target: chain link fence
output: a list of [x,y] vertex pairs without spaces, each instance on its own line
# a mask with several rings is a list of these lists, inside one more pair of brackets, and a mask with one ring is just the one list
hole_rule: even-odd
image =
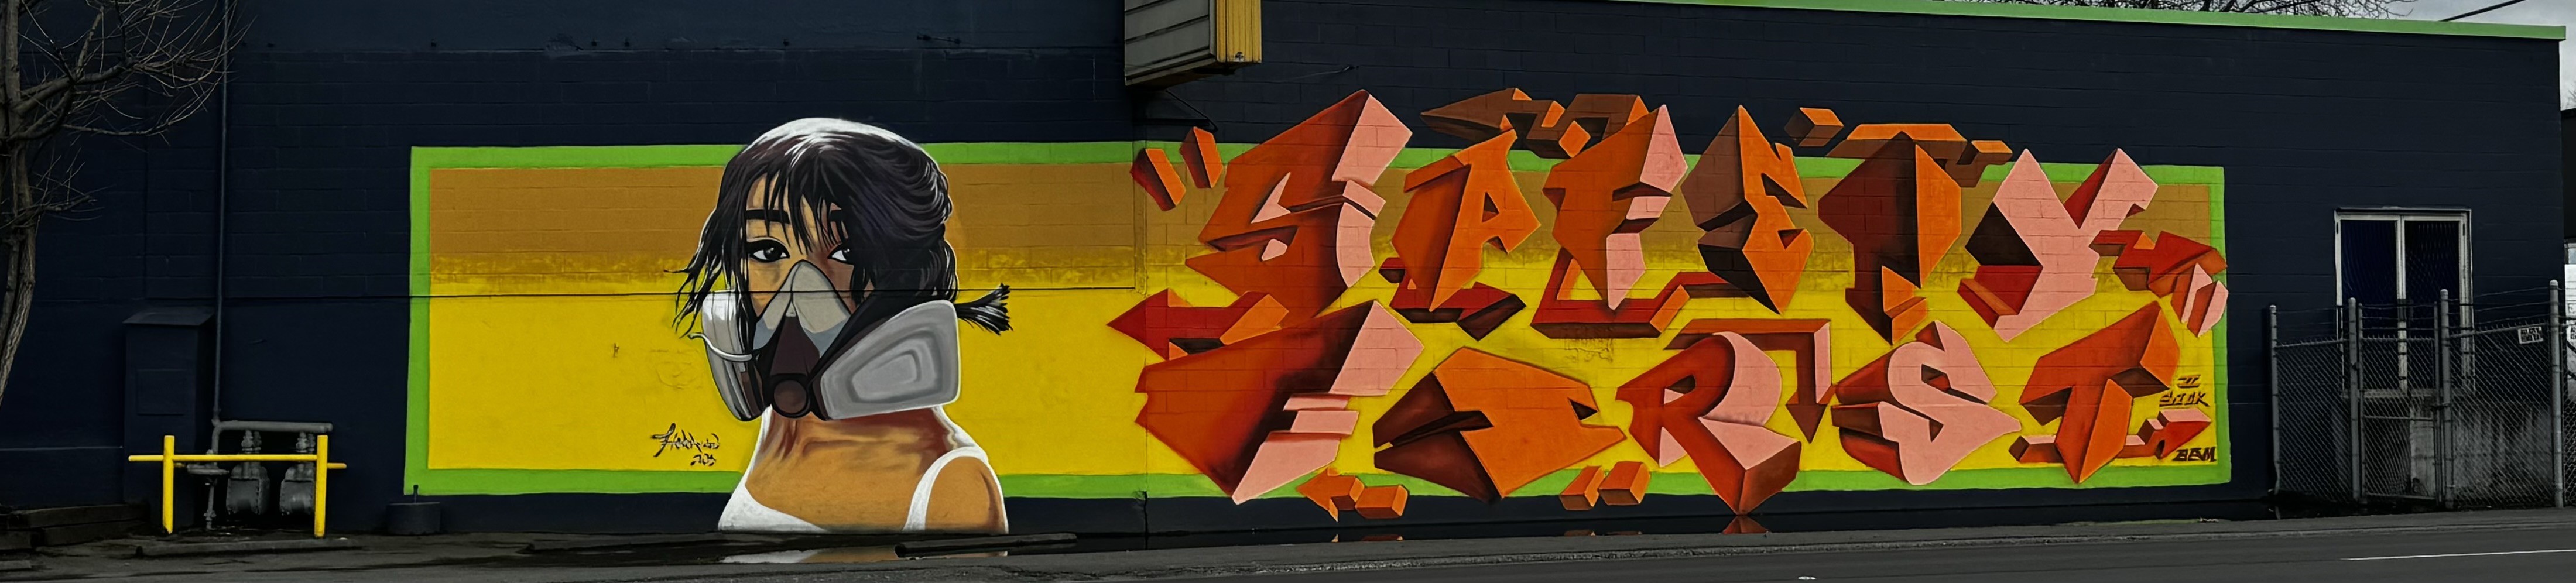
[[2269,311],[2267,335],[2275,427],[2276,493],[2317,500],[2351,502],[2418,501],[2448,508],[2483,508],[2565,506],[2576,467],[2567,461],[2576,415],[2569,415],[2571,351],[2565,297],[2554,284],[2549,288],[2489,294],[2463,301],[2443,295],[2429,302],[2379,306],[2348,302],[2339,308]]
[[2276,307],[2271,310],[2268,333],[2273,393],[2276,492],[2330,500],[2359,499],[2352,428],[2356,425],[2347,387],[2355,385],[2356,357],[2345,311],[2332,309],[2283,311]]

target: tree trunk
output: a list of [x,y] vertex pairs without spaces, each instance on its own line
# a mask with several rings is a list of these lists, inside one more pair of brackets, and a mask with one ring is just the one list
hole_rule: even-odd
[[[118,0],[86,3],[88,25],[75,35],[60,36],[37,26],[35,7],[44,0],[0,0],[0,394],[4,394],[31,317],[36,290],[37,232],[47,214],[80,207],[87,197],[69,184],[70,168],[33,167],[32,156],[56,148],[77,151],[69,142],[55,141],[68,134],[115,136],[156,135],[198,112],[221,81],[235,41],[234,0]],[[167,110],[124,110],[118,104],[151,100],[156,97],[172,99]],[[26,61],[27,49],[36,49],[43,64]],[[46,20],[75,23],[71,14]]]
[[[5,336],[0,336],[0,397],[4,397],[32,310],[35,293],[36,241],[39,222],[31,221],[14,232],[6,233],[0,244],[6,247],[5,271],[0,274],[0,298],[0,330],[5,330]],[[21,212],[33,212],[34,194],[26,177],[25,155],[5,155],[5,163],[0,163],[0,171],[6,174],[5,186],[9,191],[10,207]]]
[[[31,310],[34,293],[35,241],[40,219],[28,216],[38,212],[35,194],[29,188],[25,175],[27,147],[19,142],[0,146],[0,187],[5,189],[6,204],[0,211],[10,222],[0,234],[0,252],[6,252],[5,271],[0,271],[0,397],[4,397]],[[25,122],[16,108],[24,98],[20,66],[22,39],[19,28],[25,0],[0,0],[0,132],[16,133]]]
[[24,239],[7,245],[7,290],[0,294],[7,296],[0,299],[0,326],[5,326],[6,336],[0,338],[0,397],[4,397],[32,310],[34,296],[35,245],[35,227],[31,226],[24,231]]

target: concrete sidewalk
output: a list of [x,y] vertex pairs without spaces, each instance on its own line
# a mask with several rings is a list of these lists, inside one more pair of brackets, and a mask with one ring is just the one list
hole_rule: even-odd
[[[75,554],[37,558],[39,571],[0,572],[0,581],[132,576],[137,581],[202,581],[215,574],[228,581],[344,581],[356,577],[393,581],[503,581],[539,583],[610,581],[695,581],[1012,582],[1158,578],[1555,561],[1978,546],[2246,538],[2345,534],[2553,528],[2576,524],[2576,510],[2524,510],[2229,522],[2171,522],[1760,534],[1582,536],[1271,545],[1013,556],[973,556],[908,560],[894,558],[891,539],[734,537],[692,545],[636,547],[589,553],[521,553],[530,542],[574,538],[558,535],[461,535],[431,538],[349,537],[362,548],[299,553],[153,559],[135,558],[127,541],[122,557],[113,543],[90,544]],[[773,564],[760,561],[873,561],[820,564]]]

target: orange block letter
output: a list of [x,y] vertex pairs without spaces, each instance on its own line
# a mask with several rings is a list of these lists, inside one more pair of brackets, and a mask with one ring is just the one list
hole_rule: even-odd
[[1997,392],[1966,340],[1946,324],[1934,322],[1914,338],[1843,378],[1833,390],[1845,404],[1832,408],[1845,450],[1859,461],[1915,485],[1930,484],[1979,447],[2019,428],[2017,421],[1988,404]]
[[1620,387],[1617,397],[1635,407],[1630,433],[1660,465],[1669,465],[1688,455],[1720,498],[1738,514],[1748,513],[1782,489],[1796,477],[1802,444],[1796,439],[1779,434],[1763,426],[1779,402],[1780,380],[1778,369],[1752,341],[1734,333],[1717,333],[1688,346],[1669,359]]
[[[1405,188],[1413,194],[1392,237],[1398,261],[1391,263],[1399,272],[1398,288],[1389,305],[1414,322],[1455,321],[1479,339],[1523,305],[1515,296],[1500,290],[1461,296],[1460,292],[1479,286],[1474,280],[1483,268],[1482,247],[1489,244],[1506,252],[1517,247],[1539,228],[1539,221],[1521,193],[1508,165],[1509,139],[1500,135],[1407,174]],[[1498,317],[1473,317],[1499,305],[1509,310]]]
[[1794,293],[1814,245],[1814,239],[1793,223],[1785,208],[1804,208],[1808,205],[1790,147],[1771,143],[1761,133],[1746,110],[1740,107],[1703,154],[1679,192],[1691,209],[1694,222],[1707,233],[1699,240],[1699,249],[1710,272],[1725,279],[1727,286],[1777,312],[1784,308]]
[[1980,263],[1975,276],[1961,281],[1959,293],[2007,342],[2063,309],[2091,296],[2095,289],[2094,268],[2100,257],[2092,245],[2099,234],[2118,228],[2126,218],[2147,208],[2158,187],[2125,153],[2116,150],[2070,198],[2061,201],[2035,157],[2026,151],[2017,159],[1965,247]]
[[2058,422],[2053,444],[2072,479],[2081,484],[2117,456],[2132,436],[2131,399],[2168,391],[2178,362],[2179,344],[2156,305],[2149,304],[2107,327],[2039,358],[2021,399],[2022,406],[2040,423]]
[[1370,189],[1411,136],[1410,131],[1366,92],[1359,92],[1240,155],[1228,164],[1222,198],[1198,239],[1218,252],[1189,258],[1186,264],[1237,293],[1270,293],[1287,309],[1287,323],[1302,322],[1316,315],[1369,270],[1371,258],[1369,235],[1384,201]]
[[[1686,296],[1714,296],[1724,287],[1713,274],[1678,273],[1657,296],[1628,298],[1645,271],[1640,234],[1660,216],[1687,167],[1665,109],[1658,109],[1646,119],[1631,123],[1599,144],[1554,167],[1543,190],[1558,211],[1552,234],[1561,247],[1547,291],[1533,317],[1531,326],[1551,338],[1605,338],[1654,337],[1675,316]],[[1577,275],[1588,280],[1601,300],[1573,299],[1567,295]]]
[[[1960,189],[1937,161],[1904,132],[1876,140],[1878,147],[1826,195],[1819,208],[1823,221],[1852,243],[1854,286],[1846,290],[1846,302],[1885,339],[1895,340],[1912,331],[1929,313],[1915,292],[1960,233]],[[1865,136],[1859,129],[1834,152],[1839,157]]]
[[1145,366],[1135,389],[1148,397],[1135,421],[1240,503],[1287,484],[1332,462],[1340,442],[1355,430],[1359,414],[1346,406],[1351,397],[1385,395],[1423,348],[1394,315],[1373,303],[1339,310],[1319,318],[1201,352]]
[[1429,481],[1488,502],[1623,441],[1618,428],[1581,423],[1599,409],[1587,384],[1537,367],[1473,349],[1460,349],[1442,362],[1383,415],[1371,429],[1380,447],[1375,460],[1379,468]]

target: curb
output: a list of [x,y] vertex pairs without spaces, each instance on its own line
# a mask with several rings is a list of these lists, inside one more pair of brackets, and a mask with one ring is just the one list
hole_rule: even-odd
[[333,550],[362,548],[358,542],[344,538],[329,539],[306,539],[197,543],[149,543],[135,546],[135,556],[150,557],[166,557],[231,554]]
[[1064,533],[1026,535],[1008,535],[906,542],[895,544],[894,548],[898,555],[907,556],[1042,545],[1061,545],[1074,543],[1076,535]]
[[[1125,579],[1140,580],[1274,574],[1320,573],[1382,569],[1405,569],[1576,561],[1631,560],[1724,556],[2038,545],[2056,545],[2151,541],[2214,540],[2476,530],[2532,530],[2569,527],[2570,520],[2549,520],[2412,526],[2369,526],[2209,532],[2000,536],[1849,542],[1678,546],[1629,550],[1568,551],[1487,555],[1449,553],[1415,558],[1331,560],[1307,563],[1161,568],[1139,565],[1135,568],[1069,569],[1057,567],[1027,567],[985,560],[934,567],[908,562],[878,563],[798,572],[797,575],[846,574],[850,575],[911,573],[904,580],[915,580],[939,572],[992,571],[1012,581]],[[613,579],[622,582],[701,580],[705,575]]]
[[724,534],[690,534],[607,537],[530,542],[521,551],[530,553],[654,546],[664,546],[707,543],[718,543],[730,541]]
[[2121,542],[2195,540],[2224,540],[2279,537],[2298,537],[2470,530],[2532,530],[2568,526],[2565,522],[2518,523],[2229,532],[1995,537],[1866,542],[1683,547],[1618,551],[1580,551],[1494,555],[1451,555],[1410,559],[1387,559],[1296,565],[1121,571],[1114,575],[1119,578],[1152,579],[1180,577],[1311,573],[1384,569],[1403,569],[1460,566],[1608,560],[1633,560],[1725,556],[2012,546],[2086,544]]

